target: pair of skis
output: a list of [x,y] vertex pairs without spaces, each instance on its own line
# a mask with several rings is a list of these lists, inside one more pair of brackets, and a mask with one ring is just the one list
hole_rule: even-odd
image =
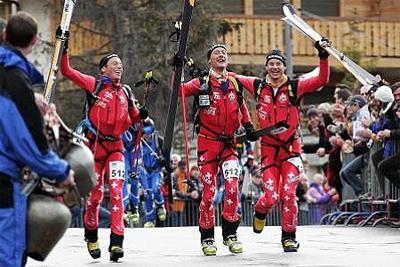
[[[332,45],[323,48],[328,52],[340,62],[348,71],[354,75],[357,80],[359,80],[362,85],[371,85],[369,86],[379,85],[380,79],[374,76],[368,72],[360,66],[354,62],[343,53],[338,50]],[[283,20],[297,30],[314,41],[320,41],[322,38],[322,36],[312,28],[301,18],[296,14],[294,7],[290,4],[284,4],[283,7],[283,12],[285,16]]]
[[192,12],[196,2],[196,0],[184,0],[184,4],[183,8],[181,30],[180,28],[178,51],[174,59],[174,70],[172,80],[172,89],[170,97],[170,103],[167,116],[167,119],[164,131],[164,141],[162,151],[164,157],[166,161],[167,166],[166,166],[168,175],[167,175],[166,179],[169,184],[169,202],[172,203],[173,199],[172,193],[173,183],[172,179],[171,174],[172,169],[170,165],[170,155],[172,146],[172,142],[174,131],[175,118],[176,118],[178,102],[178,95],[182,79],[184,65],[184,61],[186,54],[186,50],[188,38],[190,24],[192,16]]
[[56,38],[53,51],[50,68],[47,80],[44,91],[44,98],[47,103],[53,103],[53,97],[55,89],[56,81],[62,54],[63,47],[66,40],[68,38],[67,33],[69,30],[71,20],[74,7],[76,3],[76,0],[65,0],[59,28],[61,31],[56,33]]

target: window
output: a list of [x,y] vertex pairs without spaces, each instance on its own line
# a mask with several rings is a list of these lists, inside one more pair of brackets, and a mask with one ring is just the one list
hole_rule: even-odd
[[223,11],[223,13],[230,14],[243,14],[244,12],[244,7],[243,0],[218,0],[220,1],[216,1],[222,9]]
[[317,0],[304,0],[300,3],[302,3],[302,9],[307,12],[320,16],[340,16],[339,9],[340,0],[323,0],[325,1]]
[[282,0],[253,0],[253,4],[254,14],[257,15],[277,15],[281,16],[283,15],[282,6]]

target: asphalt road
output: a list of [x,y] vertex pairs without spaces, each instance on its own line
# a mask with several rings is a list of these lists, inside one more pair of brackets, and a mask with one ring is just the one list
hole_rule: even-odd
[[199,238],[199,233],[196,227],[137,229],[127,228],[124,242],[125,256],[119,263],[110,262],[107,250],[109,239],[109,229],[103,229],[99,232],[102,257],[97,260],[92,260],[86,250],[86,245],[83,239],[83,229],[69,229],[65,235],[43,263],[29,259],[27,266],[57,267],[72,266],[70,267],[89,266],[99,267],[108,266],[138,266],[142,267],[151,266],[163,267],[172,266],[230,266],[294,266],[299,267],[308,266],[331,267],[335,266],[390,267],[400,266],[400,229],[386,227],[378,228],[367,227],[319,226],[299,226],[297,236],[301,245],[298,253],[283,253],[280,243],[280,227],[266,227],[261,234],[254,234],[249,226],[239,228],[239,239],[244,245],[244,253],[239,255],[232,255],[222,243],[221,228],[216,227],[217,256],[211,257],[206,257],[202,255]]

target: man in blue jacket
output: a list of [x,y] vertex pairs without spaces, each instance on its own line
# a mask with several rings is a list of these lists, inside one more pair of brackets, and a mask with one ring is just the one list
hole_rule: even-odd
[[35,98],[32,85],[43,83],[43,78],[39,71],[25,58],[38,42],[37,31],[37,22],[32,16],[25,12],[19,12],[9,19],[4,34],[4,44],[0,48],[0,177],[0,266],[25,266],[26,230],[27,198],[21,191],[22,187],[21,169],[25,166],[29,167],[40,176],[44,176],[55,179],[62,186],[70,186],[74,184],[73,172],[66,161],[62,160],[50,150],[44,133],[43,120],[38,107],[35,103]]

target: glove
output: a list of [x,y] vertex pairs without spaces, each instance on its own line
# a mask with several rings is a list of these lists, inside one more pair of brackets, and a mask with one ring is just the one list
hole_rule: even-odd
[[162,166],[166,166],[167,165],[167,161],[164,156],[160,155],[157,160],[158,164]]
[[56,32],[56,37],[59,38],[63,38],[64,40],[62,53],[65,54],[67,53],[69,42],[69,35],[70,35],[69,31],[65,31],[64,36],[62,30],[60,26],[58,26]]
[[141,119],[146,119],[148,116],[148,110],[144,107],[140,107],[139,110],[139,115]]
[[331,43],[327,38],[323,37],[320,41],[316,41],[314,45],[314,46],[318,51],[318,55],[320,59],[327,59],[329,57],[329,53],[323,48],[326,47],[330,47],[331,45]]
[[254,134],[254,127],[252,123],[250,122],[249,122],[244,125],[244,126],[246,133],[246,139],[249,141],[253,142],[258,140],[258,136],[257,138]]
[[187,59],[185,56],[183,59],[177,54],[175,54],[173,58],[173,63],[172,61],[173,67],[179,67],[184,65],[185,63],[186,65]]

